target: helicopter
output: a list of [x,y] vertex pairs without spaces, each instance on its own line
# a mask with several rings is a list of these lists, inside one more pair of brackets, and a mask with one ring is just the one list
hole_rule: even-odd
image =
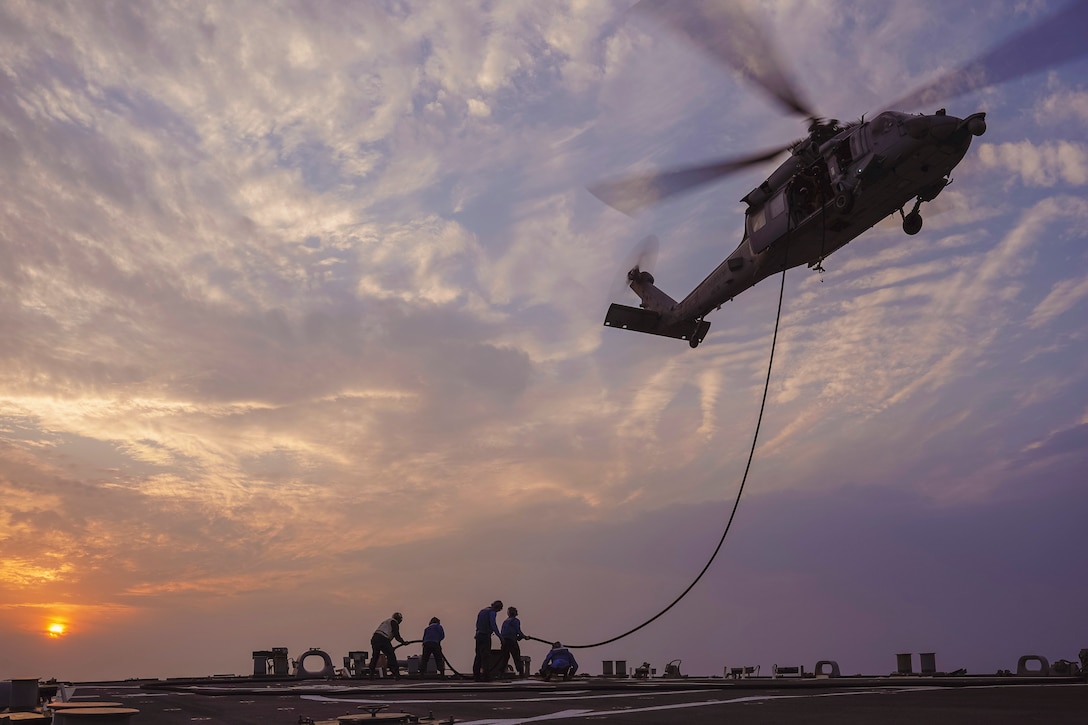
[[822,261],[885,218],[898,212],[905,234],[916,236],[923,226],[920,205],[934,200],[952,181],[951,172],[967,154],[972,139],[987,132],[986,113],[979,111],[959,119],[941,108],[930,114],[913,114],[899,109],[932,103],[1003,82],[1088,54],[1088,3],[1078,0],[965,64],[910,93],[871,118],[845,123],[817,116],[792,85],[754,14],[737,2],[642,0],[628,12],[649,17],[741,74],[789,112],[808,117],[808,135],[787,145],[741,157],[605,181],[588,189],[596,198],[631,216],[647,206],[788,154],[787,160],[740,200],[747,205],[740,245],[679,303],[655,285],[654,276],[638,262],[626,272],[626,284],[642,301],[638,307],[611,303],[603,325],[688,341],[694,349],[705,339],[711,325],[705,316],[769,276],[802,265],[823,272]]

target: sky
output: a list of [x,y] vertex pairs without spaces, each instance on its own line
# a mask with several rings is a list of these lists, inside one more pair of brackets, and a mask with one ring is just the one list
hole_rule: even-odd
[[[781,278],[768,279],[708,316],[713,325],[702,346],[602,327],[609,301],[638,302],[621,280],[640,238],[658,235],[657,285],[679,299],[737,246],[747,194],[775,168],[772,162],[628,218],[585,190],[603,178],[769,149],[804,135],[806,123],[680,37],[629,11],[631,0],[85,3],[0,2],[0,676],[77,680],[251,673],[253,650],[323,648],[337,664],[395,610],[404,612],[404,635],[417,640],[432,615],[442,618],[450,663],[469,671],[475,613],[496,598],[518,607],[527,635],[579,645],[615,637],[658,613],[694,579],[717,545],[743,475],[767,372]],[[786,275],[781,323],[758,445],[732,530],[704,578],[673,610],[636,634],[604,647],[576,650],[585,672],[600,674],[601,660],[679,664],[683,674],[721,674],[723,666],[838,663],[844,673],[888,674],[898,653],[935,652],[938,669],[993,674],[1026,654],[1071,659],[1086,645],[1084,553],[1088,427],[1088,63],[1082,60],[942,102],[954,117],[985,110],[990,129],[974,143],[915,237],[903,234],[897,213],[828,258],[823,274],[801,267]],[[777,0],[754,8],[806,98],[825,117],[860,119],[1065,6],[1048,0],[965,3]],[[523,648],[537,666],[548,648],[534,641]]]

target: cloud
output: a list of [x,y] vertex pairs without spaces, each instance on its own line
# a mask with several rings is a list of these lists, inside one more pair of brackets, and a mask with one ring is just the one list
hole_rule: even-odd
[[[643,615],[705,555],[743,471],[765,381],[779,280],[769,280],[713,314],[713,333],[696,352],[675,341],[602,328],[610,288],[634,242],[653,232],[664,240],[657,279],[679,297],[734,248],[744,217],[739,198],[772,170],[761,169],[630,219],[598,204],[585,185],[622,170],[740,154],[797,136],[798,120],[773,113],[760,94],[661,29],[628,21],[626,3],[498,2],[305,5],[0,5],[0,329],[0,575],[12,642],[2,657],[122,676],[157,674],[163,648],[180,651],[176,675],[206,671],[205,648],[226,660],[272,644],[306,647],[350,640],[403,602],[456,618],[508,593],[546,630],[588,638]],[[959,166],[944,215],[926,204],[926,230],[908,239],[894,223],[870,231],[828,260],[824,276],[790,271],[769,399],[749,484],[755,518],[740,517],[737,556],[683,616],[719,623],[723,642],[736,622],[761,632],[792,614],[784,604],[767,620],[750,601],[813,602],[803,623],[848,611],[834,629],[793,627],[814,655],[820,640],[853,641],[852,621],[890,652],[903,629],[858,603],[896,604],[876,591],[897,577],[871,574],[885,560],[933,561],[950,548],[963,520],[977,526],[1030,473],[1048,485],[1022,489],[1036,505],[1076,457],[1084,396],[1082,306],[1084,200],[1054,192],[1075,182],[1082,144],[1070,120],[1032,128],[1027,146],[999,136]],[[912,6],[764,8],[821,112],[847,118],[962,59],[962,54],[994,37],[1009,6],[970,12],[978,23],[936,23],[938,4]],[[847,525],[875,521],[914,543],[935,519],[946,522],[936,548],[880,549],[835,568],[851,537],[885,540]],[[37,660],[42,616],[68,611],[73,633]],[[630,645],[672,659],[672,627]],[[715,649],[694,655],[708,673],[720,667]],[[1002,112],[1032,108],[1033,99],[1011,95]],[[564,591],[589,604],[572,611],[556,596]],[[953,562],[998,570],[1001,558]],[[932,581],[917,566],[907,572],[920,587]],[[773,647],[796,657],[784,634]],[[895,529],[897,504],[911,521]]]
[[1060,90],[1046,96],[1035,112],[1035,121],[1042,126],[1064,125],[1070,122],[1088,123],[1088,91],[1078,90]]
[[1088,444],[1088,425],[1083,423],[1073,427],[1055,432],[1041,440],[1036,441],[1025,447],[1020,456],[1013,464],[1018,467],[1036,466],[1043,462],[1057,458],[1080,455]]
[[995,144],[981,144],[978,151],[979,160],[984,167],[1001,169],[1019,175],[1022,182],[1030,186],[1052,187],[1059,183],[1078,186],[1088,183],[1088,146],[1082,143],[1061,141],[1038,144],[1028,141]]
[[1035,307],[1027,323],[1033,327],[1039,327],[1047,324],[1057,317],[1072,309],[1088,296],[1088,279],[1068,279],[1057,282],[1046,298]]
[[470,99],[467,101],[470,114],[480,118],[485,118],[491,114],[491,111],[488,105],[484,102],[477,99]]

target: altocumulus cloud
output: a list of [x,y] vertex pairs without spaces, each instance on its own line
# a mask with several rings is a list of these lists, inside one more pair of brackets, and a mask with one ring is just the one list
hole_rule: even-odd
[[1061,183],[1078,186],[1088,183],[1088,146],[1081,143],[1067,141],[1047,142],[1040,144],[1028,141],[994,144],[981,144],[978,151],[979,160],[985,167],[1002,169],[1018,175],[1024,184],[1034,186],[1051,187]]
[[[714,313],[711,338],[695,353],[671,341],[601,329],[601,318],[627,249],[650,232],[663,238],[658,281],[682,295],[740,239],[743,194],[762,180],[762,170],[630,219],[600,205],[583,186],[614,172],[745,153],[796,138],[800,126],[677,38],[624,15],[630,2],[506,2],[0,4],[0,428],[0,591],[6,663],[79,677],[181,674],[246,668],[248,651],[269,646],[362,648],[375,621],[401,608],[414,626],[437,614],[455,626],[497,595],[520,606],[532,633],[594,639],[641,619],[688,579],[712,547],[742,469],[764,382],[777,285],[764,284]],[[905,571],[912,585],[950,591],[968,612],[984,604],[998,625],[1019,616],[1014,605],[989,596],[1011,581],[1060,599],[1056,582],[1083,564],[1034,544],[1012,568],[1004,549],[987,556],[1007,520],[1043,530],[1060,513],[1083,442],[1085,273],[1083,75],[1075,68],[948,105],[952,114],[988,109],[990,126],[914,238],[903,235],[895,217],[830,258],[825,275],[790,274],[767,416],[736,540],[675,620],[602,657],[683,658],[693,671],[720,672],[723,648],[748,656],[823,657],[834,643],[857,668],[875,671],[923,625],[884,591]],[[924,3],[769,6],[767,16],[822,112],[853,119],[1032,20],[1020,3],[957,7]],[[1009,666],[993,629],[974,624],[955,640],[987,667]],[[1076,614],[1059,611],[1026,629],[1049,645]],[[70,634],[41,649],[41,617],[66,613]],[[686,621],[709,622],[704,641],[675,643]],[[789,640],[779,629],[796,611],[773,602],[805,603]],[[451,638],[451,657],[471,656],[468,638]],[[165,649],[177,654],[169,672],[158,670]],[[972,555],[947,557],[958,540]]]

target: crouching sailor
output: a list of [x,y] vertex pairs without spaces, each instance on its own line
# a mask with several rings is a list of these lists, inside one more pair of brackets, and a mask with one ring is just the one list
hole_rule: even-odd
[[555,641],[543,662],[541,672],[545,681],[549,681],[552,675],[558,675],[568,680],[578,671],[578,665],[572,653],[558,641]]

